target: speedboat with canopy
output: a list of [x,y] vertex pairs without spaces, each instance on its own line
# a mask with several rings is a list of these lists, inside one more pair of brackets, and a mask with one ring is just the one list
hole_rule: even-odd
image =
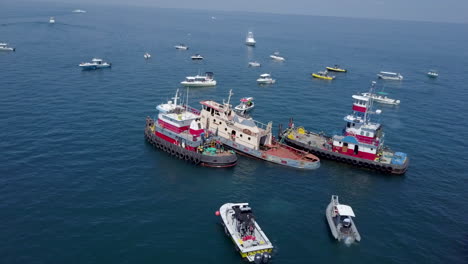
[[440,75],[436,72],[438,71],[432,70],[430,70],[427,74],[428,77],[432,78],[436,78]]
[[378,78],[385,80],[403,80],[403,76],[399,73],[389,72],[381,71],[378,75],[377,73]]
[[184,44],[178,44],[180,45],[175,45],[174,47],[179,50],[187,50],[190,48]]
[[79,64],[79,68],[80,67],[84,70],[94,70],[104,68],[109,68],[111,67],[111,63],[104,62],[102,59],[98,58],[93,58],[91,62],[84,62]]
[[249,62],[248,65],[250,67],[260,67],[261,65],[259,62],[255,61],[251,62]]
[[269,56],[271,57],[270,58],[276,61],[285,61],[285,58],[279,55],[281,54],[278,52],[274,52],[274,54]]
[[243,97],[245,98],[241,98],[240,101],[241,103],[234,108],[237,111],[244,113],[248,112],[254,108],[254,104],[253,99],[255,98],[251,97]]
[[9,47],[7,43],[0,43],[0,51],[15,51],[15,48],[11,47]]
[[326,209],[326,217],[333,237],[339,241],[343,241],[348,244],[349,244],[355,241],[359,242],[362,239],[354,223],[353,218],[355,215],[353,209],[348,205],[340,204],[337,195],[332,195],[331,200],[329,204]]
[[336,64],[332,67],[327,67],[325,68],[329,71],[340,72],[347,72],[347,70],[342,68],[340,68],[340,66]]
[[332,76],[328,74],[328,71],[320,71],[316,73],[312,73],[312,76],[315,78],[327,80],[331,80],[335,79],[335,76]]
[[[371,98],[376,102],[384,104],[396,105],[400,104],[400,100],[393,99],[388,97],[388,93],[381,91],[380,92],[372,93],[368,92],[364,93],[361,93],[361,95],[367,98]],[[371,91],[374,91],[374,87],[376,83],[374,80],[372,83],[372,87]]]
[[272,79],[271,75],[266,73],[263,74],[262,73],[258,79],[257,78],[257,83],[260,84],[273,84],[277,81],[274,79]]
[[248,46],[255,46],[256,44],[256,42],[253,35],[253,32],[248,32],[245,43]]

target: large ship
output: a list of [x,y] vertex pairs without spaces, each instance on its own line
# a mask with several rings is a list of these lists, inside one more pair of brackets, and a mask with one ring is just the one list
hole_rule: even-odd
[[288,146],[277,141],[272,134],[272,122],[265,124],[258,122],[247,116],[242,116],[237,114],[229,103],[233,92],[230,90],[228,102],[222,104],[209,100],[201,102],[202,108],[200,113],[201,121],[205,128],[218,136],[224,145],[242,154],[267,161],[286,166],[303,169],[317,169],[320,165],[320,160],[315,156],[304,151]]
[[207,135],[202,125],[200,118],[200,112],[186,105],[178,105],[178,89],[174,98],[174,100],[157,106],[157,110],[159,111],[157,121],[149,117],[146,118],[145,138],[154,146],[174,156],[195,164],[210,167],[230,167],[236,165],[237,161],[237,155],[231,150],[225,150],[221,142],[214,135]]
[[[356,166],[368,168],[394,174],[404,174],[408,168],[409,160],[406,153],[393,151],[384,145],[384,134],[382,125],[375,122],[371,122],[371,114],[380,114],[381,110],[372,111],[373,98],[359,95],[352,95],[353,100],[352,113],[344,118],[346,125],[341,135],[328,136],[322,133],[317,133],[305,130],[303,127],[294,127],[292,119],[288,129],[280,133],[281,140],[291,146],[308,151],[320,157],[351,164]],[[374,86],[371,86],[369,94],[373,94]]]

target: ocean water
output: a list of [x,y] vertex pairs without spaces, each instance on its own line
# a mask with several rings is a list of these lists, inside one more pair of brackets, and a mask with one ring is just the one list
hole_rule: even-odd
[[[182,10],[115,6],[78,6],[6,2],[0,9],[0,41],[6,41],[17,48],[16,53],[0,52],[0,263],[243,263],[232,243],[224,234],[214,213],[224,202],[250,202],[258,221],[274,245],[273,263],[464,263],[468,262],[467,199],[467,120],[468,27],[464,24],[444,24],[438,23]],[[384,111],[378,118],[385,126],[387,146],[408,153],[411,163],[406,176],[389,176],[325,160],[317,171],[301,171],[242,157],[234,169],[215,169],[196,167],[173,158],[147,144],[143,136],[145,117],[156,115],[155,106],[171,97],[185,76],[212,70],[219,84],[216,88],[190,89],[189,102],[196,108],[203,99],[225,100],[231,88],[234,102],[247,95],[255,98],[254,118],[265,123],[272,120],[275,127],[293,117],[296,124],[316,131],[339,132],[344,125],[343,117],[351,110],[351,94],[366,91],[380,70],[401,72],[405,78],[402,82],[379,82],[377,86],[403,102],[398,107],[378,106]],[[342,202],[352,206],[357,216],[355,220],[362,237],[362,243],[346,246],[332,239],[323,214],[332,194],[338,194]],[[348,74],[338,74],[333,82],[312,79],[310,73],[337,63],[349,69]],[[113,69],[83,72],[76,65],[97,56],[113,63]],[[271,86],[257,86],[255,80],[260,73],[271,73],[278,83]],[[253,30],[258,44],[254,49],[243,44],[247,30]],[[277,64],[267,57],[279,50],[287,62]],[[440,78],[432,80],[424,75],[431,68],[439,70]],[[172,47],[182,41],[191,47],[189,51],[177,51]],[[201,62],[192,62],[188,57],[198,52],[206,58]],[[262,62],[262,68],[247,68],[250,60]],[[142,58],[146,50],[154,56],[148,62]],[[87,14],[71,14],[77,8],[88,10]],[[56,16],[56,24],[48,25],[49,16]]]

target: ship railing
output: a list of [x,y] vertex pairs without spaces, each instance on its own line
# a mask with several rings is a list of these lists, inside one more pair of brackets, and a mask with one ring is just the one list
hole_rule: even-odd
[[191,112],[192,113],[198,115],[200,115],[200,111],[187,105],[182,105],[183,107],[187,109],[187,111]]

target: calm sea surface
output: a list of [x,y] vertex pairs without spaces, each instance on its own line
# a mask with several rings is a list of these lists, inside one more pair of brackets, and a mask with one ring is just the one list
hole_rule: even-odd
[[[467,137],[468,87],[468,25],[356,19],[102,6],[29,5],[8,3],[0,4],[0,41],[10,42],[18,51],[0,53],[0,263],[243,263],[232,243],[224,234],[214,213],[225,202],[250,202],[262,227],[274,244],[274,263],[468,263]],[[255,96],[257,106],[253,114],[258,121],[287,124],[289,117],[294,117],[296,124],[316,131],[339,132],[344,126],[343,118],[351,110],[351,94],[366,91],[380,70],[401,72],[405,79],[400,83],[377,83],[402,103],[397,107],[379,106],[384,111],[378,119],[385,125],[387,144],[394,149],[408,153],[412,164],[404,177],[384,175],[325,160],[317,171],[300,171],[242,157],[234,169],[215,169],[194,167],[153,148],[143,140],[144,117],[156,115],[155,106],[171,97],[185,76],[213,70],[219,85],[215,88],[191,89],[190,104],[198,108],[201,99],[223,100],[233,88],[235,103],[242,96]],[[363,242],[346,247],[332,239],[324,217],[324,210],[332,194],[338,194],[343,202],[353,206]],[[332,82],[313,80],[310,73],[337,62],[350,70]],[[76,65],[97,56],[113,63],[112,70],[82,72]],[[260,73],[271,73],[278,83],[260,88],[255,81]],[[254,31],[258,44],[254,49],[243,44],[247,30]],[[267,57],[278,50],[288,60],[276,64]],[[441,76],[433,81],[424,75],[431,68],[438,69]],[[181,42],[191,46],[188,52],[174,50],[173,46]],[[198,52],[206,58],[203,62],[192,62],[188,57]],[[250,60],[262,62],[262,68],[247,68]],[[88,10],[87,14],[71,14],[76,7]],[[154,56],[146,62],[142,54],[147,51]],[[49,26],[48,16],[55,16],[57,23]]]

